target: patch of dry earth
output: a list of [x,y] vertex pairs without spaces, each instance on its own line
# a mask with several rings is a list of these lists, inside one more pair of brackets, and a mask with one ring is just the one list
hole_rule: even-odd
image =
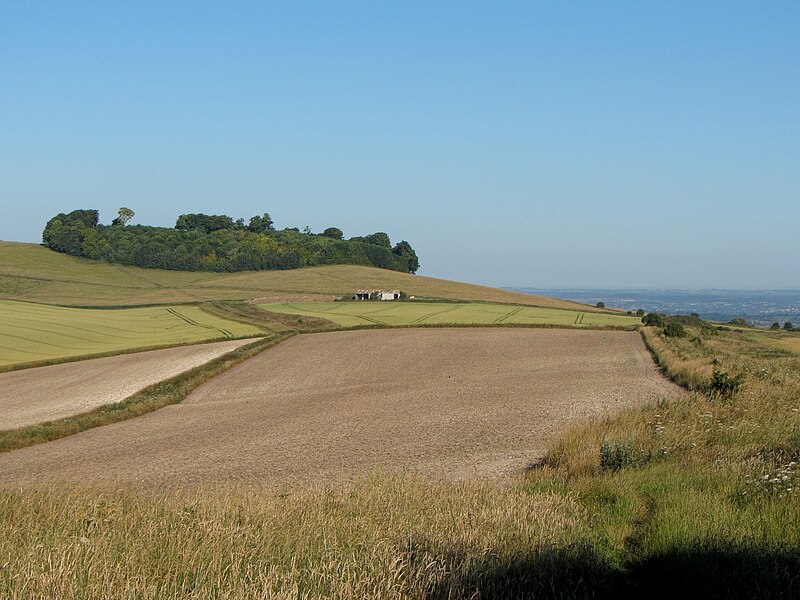
[[548,444],[569,424],[679,391],[658,375],[638,333],[545,329],[469,328],[354,331],[298,336],[243,363],[198,388],[184,403],[51,443],[0,455],[0,471],[4,485],[26,485],[56,481],[133,483],[146,486],[234,482],[273,489],[343,483],[379,471],[403,470],[443,479],[492,478],[516,472],[543,455]]
[[14,429],[47,421],[60,419],[91,410],[103,405],[121,401],[148,386],[175,376],[254,341],[253,338],[195,345],[107,357],[27,369],[0,374],[0,430]]

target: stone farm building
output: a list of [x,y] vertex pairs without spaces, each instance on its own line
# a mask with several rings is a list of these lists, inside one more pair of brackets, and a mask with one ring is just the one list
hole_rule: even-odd
[[362,289],[356,292],[354,299],[359,300],[368,300],[371,298],[376,298],[382,300],[394,300],[399,299],[401,294],[399,290]]

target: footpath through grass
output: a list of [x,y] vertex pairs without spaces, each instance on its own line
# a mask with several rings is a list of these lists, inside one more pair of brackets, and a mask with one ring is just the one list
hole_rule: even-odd
[[[188,489],[159,493],[114,489],[0,491],[0,597],[214,598],[599,598],[800,598],[800,504],[798,495],[800,446],[800,356],[744,333],[688,323],[688,337],[670,338],[650,327],[643,332],[663,368],[674,378],[699,391],[668,402],[662,401],[569,430],[550,450],[544,462],[511,486],[484,484],[449,485],[380,476],[341,489],[271,494],[234,489]],[[718,384],[742,376],[739,390]]]
[[274,313],[300,315],[327,319],[344,327],[433,325],[495,325],[581,327],[638,327],[642,321],[637,317],[607,313],[589,312],[503,304],[477,303],[434,303],[414,300],[408,301],[316,302],[261,304],[260,308]]
[[173,306],[121,309],[78,309],[0,300],[0,368],[29,363],[38,364],[74,357],[92,355],[107,355],[131,350],[164,347],[221,339],[230,339],[262,335],[263,331],[255,326],[212,314],[196,306]]

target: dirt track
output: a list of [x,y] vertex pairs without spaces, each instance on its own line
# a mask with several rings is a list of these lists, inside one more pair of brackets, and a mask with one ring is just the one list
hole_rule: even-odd
[[254,340],[246,339],[142,352],[28,369],[0,374],[0,430],[12,429],[63,418],[93,409],[99,406],[120,401],[148,386],[198,366]]
[[236,482],[275,489],[336,483],[366,475],[375,470],[408,470],[448,479],[500,476],[520,470],[543,453],[547,445],[566,424],[643,401],[654,396],[675,393],[676,388],[658,375],[637,333],[537,329],[417,329],[345,332],[298,336],[242,364],[197,389],[183,404],[51,443],[0,455],[1,485],[27,485],[58,480],[76,482],[109,481],[146,485]]

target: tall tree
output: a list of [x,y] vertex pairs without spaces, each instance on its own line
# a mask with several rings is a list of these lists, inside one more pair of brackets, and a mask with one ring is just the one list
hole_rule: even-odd
[[392,250],[393,253],[407,260],[408,266],[408,271],[415,274],[419,267],[419,261],[417,256],[410,244],[406,241],[400,241]]
[[334,227],[329,227],[322,232],[322,236],[340,240],[344,239],[343,238],[343,233],[341,229]]
[[266,233],[274,229],[273,226],[273,221],[268,213],[264,213],[262,217],[257,215],[250,218],[247,229],[252,232],[259,233]]
[[111,221],[112,226],[119,225],[124,226],[136,215],[132,209],[125,207],[120,207],[118,211],[118,217]]

